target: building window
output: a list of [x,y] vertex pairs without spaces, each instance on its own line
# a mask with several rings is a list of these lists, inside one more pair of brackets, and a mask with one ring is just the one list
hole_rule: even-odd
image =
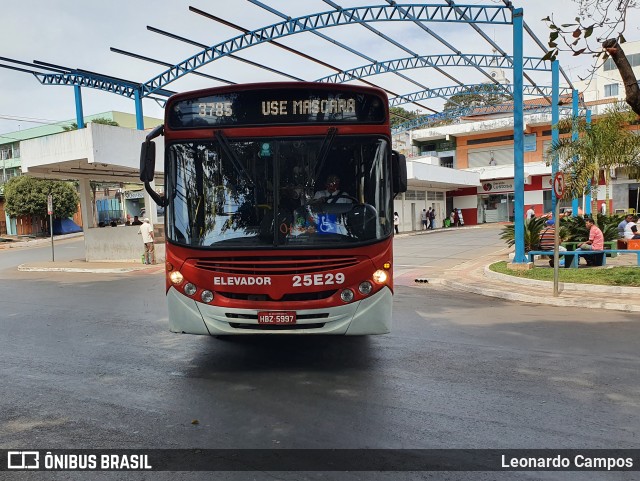
[[408,189],[405,193],[405,200],[425,200],[426,196],[425,191],[409,190]]
[[453,157],[444,157],[440,159],[440,166],[453,169]]
[[619,87],[617,83],[613,84],[609,84],[604,86],[604,96],[607,97],[611,97],[618,96],[619,91]]
[[[640,54],[634,54],[626,56],[632,68],[640,65]],[[616,65],[610,57],[603,63],[603,70],[608,71],[617,69]]]
[[615,64],[612,59],[613,58],[609,58],[604,62],[603,67],[603,69],[606,71],[613,70],[616,68]]

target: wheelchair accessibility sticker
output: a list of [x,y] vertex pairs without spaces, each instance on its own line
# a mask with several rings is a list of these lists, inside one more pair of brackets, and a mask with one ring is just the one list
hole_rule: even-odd
[[319,214],[318,217],[317,227],[318,233],[323,234],[334,234],[338,233],[337,215],[329,214]]

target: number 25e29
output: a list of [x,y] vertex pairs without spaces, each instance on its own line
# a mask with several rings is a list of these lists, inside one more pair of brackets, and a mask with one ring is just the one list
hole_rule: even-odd
[[339,285],[345,283],[345,277],[344,273],[326,273],[322,274],[318,274],[296,275],[292,277],[292,286],[295,287],[311,286],[330,285]]

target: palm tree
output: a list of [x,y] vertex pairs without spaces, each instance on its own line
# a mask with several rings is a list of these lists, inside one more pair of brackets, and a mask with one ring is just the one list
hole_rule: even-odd
[[597,191],[601,172],[603,172],[606,189],[606,201],[609,201],[609,187],[612,169],[619,168],[632,176],[640,175],[640,137],[634,134],[627,128],[630,123],[637,120],[637,116],[624,104],[617,103],[605,110],[605,114],[592,124],[587,124],[584,118],[563,119],[558,125],[560,131],[570,130],[575,127],[580,135],[575,140],[570,137],[564,137],[551,144],[546,153],[548,159],[559,157],[560,170],[565,172],[566,191],[571,198],[579,198],[591,185],[592,201],[592,212],[597,212]]

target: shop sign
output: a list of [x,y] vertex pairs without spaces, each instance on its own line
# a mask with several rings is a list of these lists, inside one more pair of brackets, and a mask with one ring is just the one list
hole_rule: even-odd
[[496,180],[482,181],[481,187],[478,187],[478,193],[486,193],[509,192],[514,191],[514,179],[509,179],[507,180]]
[[144,192],[141,190],[137,191],[126,191],[124,197],[125,195],[125,199],[142,199],[144,196]]
[[455,156],[455,150],[449,150],[447,151],[441,151],[437,152],[437,154],[439,158],[444,157],[451,157]]
[[553,186],[553,177],[550,175],[546,176],[542,176],[542,189],[544,190],[551,189]]

